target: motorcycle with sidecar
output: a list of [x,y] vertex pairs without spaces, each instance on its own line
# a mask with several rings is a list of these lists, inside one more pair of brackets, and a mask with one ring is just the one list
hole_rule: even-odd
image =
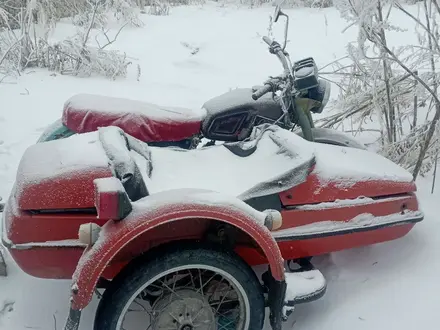
[[[326,291],[326,280],[320,271],[313,266],[311,258],[318,255],[397,239],[407,234],[423,217],[415,194],[416,186],[410,173],[380,155],[360,149],[314,143],[275,125],[256,126],[250,137],[244,141],[226,143],[192,150],[153,147],[112,126],[58,140],[32,145],[24,153],[18,169],[15,185],[3,211],[2,242],[20,268],[32,276],[50,279],[72,279],[70,313],[64,330],[78,329],[82,309],[87,307],[96,289],[104,289],[95,318],[94,330],[187,329],[262,329],[267,306],[272,328],[278,330],[296,305],[318,299]],[[268,265],[267,271],[258,278],[252,266]]]
[[[103,290],[94,321],[94,330],[191,329],[217,329],[262,330],[265,319],[265,308],[269,309],[269,319],[272,329],[279,330],[296,305],[313,301],[323,296],[327,286],[325,277],[313,264],[313,256],[399,239],[409,233],[425,216],[419,207],[412,175],[388,159],[367,150],[315,142],[272,123],[247,126],[245,119],[253,113],[247,111],[237,127],[252,128],[246,138],[191,149],[154,146],[118,127],[111,125],[30,146],[23,155],[18,168],[14,186],[2,212],[1,240],[18,266],[29,275],[45,279],[72,279],[70,309],[64,330],[78,330],[82,313],[97,290]],[[291,106],[292,76],[286,70],[283,75],[273,78],[253,93],[255,100],[267,93],[281,92],[276,101],[285,110]],[[206,127],[207,137],[231,133],[214,124],[223,117],[214,117]],[[283,51],[280,45],[265,38],[275,54],[282,58]],[[161,123],[163,130],[173,132],[176,126]],[[262,275],[258,275],[253,266],[266,266]]]

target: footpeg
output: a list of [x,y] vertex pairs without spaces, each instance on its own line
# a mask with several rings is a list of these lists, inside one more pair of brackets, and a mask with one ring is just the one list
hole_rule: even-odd
[[287,307],[293,307],[298,304],[310,302],[318,299],[322,297],[325,293],[327,284],[325,279],[323,275],[320,271],[316,269],[311,269],[313,270],[300,271],[292,273],[285,273],[287,287],[285,299],[285,303]]
[[[290,272],[285,271],[285,289],[284,302],[280,301],[282,310],[282,320],[286,321],[294,309],[297,304],[312,302],[320,298],[325,294],[327,286],[325,278],[321,272],[312,265],[311,258],[301,258],[303,259],[290,260],[287,262],[288,268]],[[265,286],[266,292],[273,290],[273,285],[274,281],[268,270],[261,276]],[[272,303],[268,302],[268,306],[270,307]],[[292,267],[294,263],[297,267]]]

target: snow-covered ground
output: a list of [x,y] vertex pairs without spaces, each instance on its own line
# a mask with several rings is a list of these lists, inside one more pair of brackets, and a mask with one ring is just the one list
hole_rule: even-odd
[[[124,97],[169,105],[199,107],[208,99],[235,87],[246,87],[262,83],[267,76],[281,72],[280,65],[261,40],[261,36],[266,34],[272,7],[259,8],[252,10],[210,3],[202,6],[173,8],[170,17],[143,16],[145,28],[126,28],[113,46],[126,52],[134,60],[128,78],[114,81],[98,78],[83,79],[57,75],[44,70],[28,71],[17,80],[8,80],[0,85],[0,196],[7,196],[13,183],[18,163],[25,148],[36,141],[46,125],[59,118],[64,101],[72,95],[83,92]],[[298,307],[284,327],[309,330],[332,329],[346,330],[359,329],[438,329],[437,310],[440,305],[440,286],[437,276],[440,270],[440,222],[435,214],[440,195],[440,186],[434,195],[430,195],[430,179],[426,178],[418,180],[420,201],[427,218],[407,236],[394,242],[342,252],[318,258],[316,262],[328,280],[328,290],[324,298],[316,302]],[[44,329],[61,329],[67,313],[70,281],[48,281],[32,278],[23,273],[9,260],[9,277],[0,279],[0,330]],[[356,32],[353,28],[341,34],[346,24],[336,10],[288,9],[291,20],[288,47],[293,60],[313,56],[320,66],[345,54],[346,43],[356,39]],[[407,28],[409,32],[389,34],[391,46],[417,41],[409,20],[394,14],[396,25]],[[83,313],[82,330],[91,330],[96,300]],[[66,23],[60,25],[53,39],[71,33],[71,26]],[[140,82],[136,78],[136,63],[143,67]],[[183,43],[200,48],[195,56]],[[275,35],[281,37],[281,26],[276,26]],[[2,310],[4,303],[10,307]]]

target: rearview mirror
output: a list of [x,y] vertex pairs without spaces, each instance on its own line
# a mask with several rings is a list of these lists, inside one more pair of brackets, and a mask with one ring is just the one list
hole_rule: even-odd
[[281,4],[285,1],[283,0],[279,1],[278,0],[274,11],[273,21],[276,22],[279,20],[280,16],[285,16],[286,18],[286,20],[284,32],[284,41],[282,49],[285,50],[287,42],[288,34],[289,16],[282,11],[281,8]]
[[275,0],[275,7],[274,14],[273,18],[274,22],[277,22],[280,16],[287,16],[281,11],[281,7],[285,0]]
[[281,8],[278,4],[275,8],[274,14],[273,18],[274,16],[274,22],[277,22],[282,13]]

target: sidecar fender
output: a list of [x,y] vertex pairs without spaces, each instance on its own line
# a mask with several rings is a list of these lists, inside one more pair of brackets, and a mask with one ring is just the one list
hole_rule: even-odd
[[87,306],[91,300],[96,284],[107,266],[116,255],[126,246],[142,234],[154,228],[167,223],[182,221],[186,219],[209,219],[223,222],[235,226],[253,238],[262,250],[268,261],[274,279],[278,281],[284,281],[284,264],[279,247],[269,231],[264,225],[267,214],[256,210],[237,198],[210,191],[194,189],[180,189],[154,194],[131,204],[134,209],[126,218],[120,221],[109,220],[102,228],[98,239],[94,245],[87,248],[80,259],[73,277],[71,307],[75,310],[80,310]]

